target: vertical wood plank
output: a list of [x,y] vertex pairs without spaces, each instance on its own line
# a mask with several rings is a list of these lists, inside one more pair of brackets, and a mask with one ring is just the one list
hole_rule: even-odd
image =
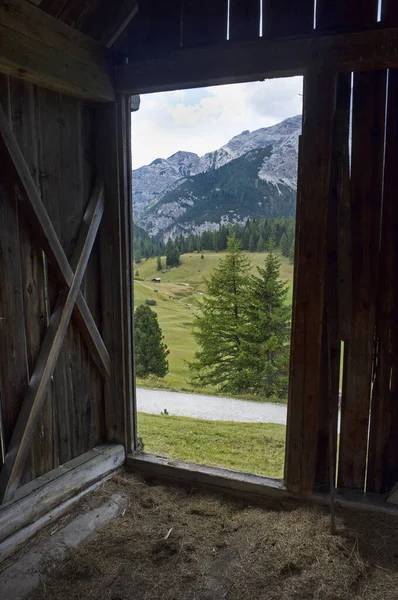
[[276,2],[275,0],[263,0],[263,37],[272,38],[284,37],[309,33],[313,30],[314,16],[314,0],[281,0]]
[[132,170],[131,147],[131,124],[130,97],[122,95],[118,99],[119,112],[118,116],[119,142],[120,188],[122,192],[121,201],[121,223],[122,227],[121,236],[122,246],[121,250],[122,264],[122,297],[123,331],[124,336],[123,343],[125,374],[125,388],[124,395],[125,401],[126,451],[131,452],[136,448],[137,424],[134,375],[133,340],[133,315],[134,311],[133,296],[133,285],[132,258],[133,254],[132,243],[133,232],[132,197]]
[[352,329],[352,254],[351,221],[350,185],[349,162],[349,133],[351,90],[351,73],[339,73],[338,78],[338,86],[337,90],[335,131],[334,164],[335,173],[333,178],[335,183],[335,192],[337,199],[337,268],[338,272],[337,283],[338,313],[338,320],[339,336],[341,340],[347,340],[351,337]]
[[[64,245],[62,208],[63,190],[63,183],[65,174],[61,158],[61,134],[60,129],[63,127],[60,110],[61,95],[43,89],[37,88],[37,106],[39,139],[40,185],[42,199],[60,241]],[[70,363],[65,344],[59,356],[52,380],[52,391],[54,402],[55,421],[54,426],[54,457],[56,464],[62,464],[72,457],[72,438],[70,428],[71,413],[70,402],[73,395],[73,382]],[[49,263],[49,293],[50,307],[52,312],[61,289],[54,279],[51,263]],[[69,199],[63,201],[68,203]]]
[[260,0],[230,0],[229,34],[229,41],[240,41],[253,40],[259,37],[260,17]]
[[334,122],[331,173],[331,188],[328,212],[327,264],[326,269],[325,306],[322,341],[321,378],[318,413],[318,436],[315,487],[319,489],[330,488],[330,456],[334,457],[333,471],[335,480],[336,466],[338,406],[341,344],[340,339],[342,323],[345,328],[350,327],[351,298],[346,289],[351,290],[352,273],[350,269],[351,259],[350,235],[346,236],[347,224],[341,222],[342,213],[347,218],[347,212],[341,209],[347,205],[348,165],[349,111],[350,105],[350,74],[339,74],[337,78],[336,93],[336,106]]
[[392,433],[393,393],[391,383],[394,353],[394,347],[398,344],[395,338],[398,304],[396,277],[398,269],[398,245],[396,232],[398,231],[398,205],[396,195],[398,180],[397,166],[398,162],[398,71],[389,71],[388,96],[383,197],[381,241],[379,260],[379,270],[376,324],[376,360],[372,398],[367,479],[366,489],[370,492],[382,493],[388,490],[388,485],[394,475],[398,480],[398,444],[389,443]]
[[295,258],[296,279],[293,302],[293,343],[291,348],[290,385],[288,407],[288,423],[286,457],[286,485],[290,491],[305,494],[312,493],[316,464],[317,432],[317,410],[320,379],[322,326],[324,310],[327,223],[330,188],[330,171],[336,76],[324,70],[306,73],[304,86],[303,123],[300,175],[300,217],[298,254]]
[[375,309],[378,269],[383,158],[384,152],[384,127],[386,80],[385,71],[354,74],[352,132],[351,195],[352,221],[353,310],[353,325],[351,339],[346,342],[346,356],[345,375],[343,389],[339,459],[339,487],[358,489],[364,489],[368,433],[375,319]]
[[127,447],[125,424],[126,416],[124,345],[123,300],[122,245],[121,200],[120,177],[119,112],[120,106],[116,103],[100,106],[96,110],[96,123],[98,159],[98,170],[102,175],[105,187],[105,209],[100,231],[101,257],[101,293],[102,315],[102,334],[111,358],[111,379],[105,383],[104,392],[106,441],[120,443]]
[[227,17],[228,5],[227,0],[184,0],[182,11],[182,34],[183,46],[186,47],[215,44],[226,41],[227,33]]
[[[31,230],[29,222],[24,218],[24,211],[18,206],[20,229],[20,246],[26,333],[28,370],[30,377],[37,359],[46,328],[43,263],[41,249],[34,234]],[[36,125],[36,106],[34,85],[13,78],[11,86],[12,128],[22,153],[29,167],[36,184],[38,186],[39,174],[39,168],[37,148],[38,131]],[[21,483],[46,473],[54,467],[52,442],[53,436],[52,428],[53,416],[51,392],[44,404],[33,441],[27,466],[31,470],[30,474],[25,473]]]
[[[17,201],[13,188],[8,186],[7,173],[2,167],[5,163],[0,159],[0,312],[0,397],[5,446],[6,452],[11,438],[28,381],[28,374],[24,308],[23,303],[23,286],[21,268],[21,259],[19,241],[19,229]],[[9,119],[11,118],[11,101],[9,77],[0,74],[0,102]]]

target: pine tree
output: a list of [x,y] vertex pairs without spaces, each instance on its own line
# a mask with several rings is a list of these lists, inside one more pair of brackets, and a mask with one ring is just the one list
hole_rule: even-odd
[[161,258],[158,254],[157,259],[157,271],[161,271],[162,269],[162,265]]
[[285,233],[283,233],[280,239],[280,241],[279,245],[283,255],[287,257],[289,256],[290,249],[290,245],[288,241],[288,239]]
[[177,246],[177,243],[175,243],[170,239],[169,239],[166,245],[166,265],[169,266],[179,266],[180,264],[180,252]]
[[216,385],[222,390],[236,393],[246,389],[248,384],[242,361],[243,355],[241,345],[242,331],[245,325],[245,301],[249,280],[249,270],[250,264],[247,258],[241,251],[241,242],[237,240],[236,235],[232,234],[228,241],[228,251],[226,257],[221,261],[208,280],[205,280],[207,292],[201,303],[199,314],[195,316],[194,336],[200,348],[190,366],[193,382],[200,385]]
[[247,368],[251,373],[250,379],[252,390],[269,398],[286,398],[288,381],[289,347],[291,310],[286,304],[288,285],[280,280],[280,261],[273,247],[271,246],[263,268],[258,267],[258,275],[251,276],[249,292],[247,297],[246,312],[247,324],[244,331],[243,342],[243,349],[247,353],[246,360]]
[[265,240],[264,239],[262,235],[261,233],[257,244],[257,251],[260,252],[264,252],[266,248]]
[[256,248],[256,244],[255,237],[253,233],[252,232],[249,238],[249,243],[248,248],[249,252],[254,252]]
[[164,337],[158,322],[157,314],[147,305],[141,305],[136,308],[134,315],[135,353],[136,375],[144,377],[152,374],[162,378],[168,373],[169,367],[167,357],[169,351],[163,341]]

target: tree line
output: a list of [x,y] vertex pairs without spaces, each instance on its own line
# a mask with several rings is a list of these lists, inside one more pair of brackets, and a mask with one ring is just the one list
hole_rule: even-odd
[[174,240],[170,238],[166,243],[154,237],[150,237],[141,228],[134,227],[134,259],[137,264],[144,258],[166,256],[166,266],[177,266],[181,254],[200,252],[207,250],[216,252],[226,250],[228,238],[233,235],[241,244],[243,250],[251,252],[264,252],[271,242],[287,257],[293,262],[294,254],[295,219],[291,218],[279,218],[275,219],[248,219],[244,225],[236,224],[230,224],[220,225],[217,231],[206,230],[199,234],[191,233],[187,236],[179,235]]

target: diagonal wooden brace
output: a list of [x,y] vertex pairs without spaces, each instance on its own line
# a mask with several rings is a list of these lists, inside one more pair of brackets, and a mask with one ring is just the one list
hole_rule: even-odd
[[102,184],[97,184],[94,189],[83,220],[83,232],[87,221],[89,225],[78,261],[76,271],[68,292],[67,288],[61,293],[58,299],[47,330],[43,342],[16,424],[0,475],[0,502],[12,501],[19,483],[43,404],[45,400],[52,375],[58,358],[85,273],[88,262],[101,220],[104,209],[104,193]]
[[[73,271],[66,256],[44,205],[41,199],[28,167],[13,133],[6,115],[0,103],[0,160],[5,161],[13,173],[21,199],[24,203],[24,207],[31,221],[36,225],[36,229],[42,241],[43,248],[48,258],[53,265],[62,284],[70,288],[73,277]],[[74,312],[74,316],[96,364],[105,380],[110,378],[111,368],[109,354],[107,350],[83,295],[79,291]]]

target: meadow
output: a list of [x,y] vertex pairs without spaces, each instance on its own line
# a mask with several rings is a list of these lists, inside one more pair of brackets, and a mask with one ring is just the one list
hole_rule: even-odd
[[[169,359],[169,372],[164,379],[152,378],[137,378],[137,385],[143,387],[156,388],[197,393],[218,394],[217,390],[211,387],[201,388],[195,387],[190,383],[188,364],[192,359],[197,348],[192,332],[194,314],[198,307],[201,295],[205,292],[205,279],[211,274],[226,253],[220,252],[203,252],[203,258],[201,253],[185,254],[181,256],[181,266],[165,270],[166,259],[162,256],[163,271],[157,271],[157,258],[145,259],[135,266],[135,272],[139,270],[134,282],[134,300],[135,306],[145,303],[146,299],[155,300],[157,304],[151,308],[156,311],[164,336],[164,340],[170,350]],[[291,306],[293,278],[293,266],[286,257],[281,256],[281,279],[289,284],[289,292],[287,300]],[[247,253],[252,266],[252,273],[256,272],[256,266],[263,266],[267,253]],[[151,282],[156,277],[162,278],[160,283]]]
[[173,416],[157,415],[139,413],[139,432],[145,443],[145,452],[181,460],[220,467],[225,467],[233,470],[279,478],[283,478],[283,472],[286,429],[284,425],[269,423],[241,423],[221,421],[212,421]]

